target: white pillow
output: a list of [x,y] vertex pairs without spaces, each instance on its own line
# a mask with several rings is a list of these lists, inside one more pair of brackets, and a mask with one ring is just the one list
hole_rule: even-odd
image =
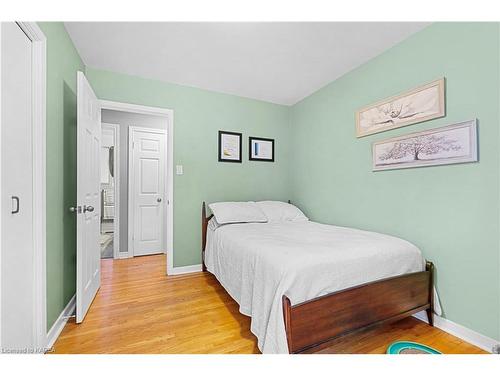
[[209,221],[207,226],[209,230],[214,231],[220,227],[221,226],[217,221],[215,217],[212,217]]
[[241,223],[263,223],[267,222],[266,216],[255,202],[218,202],[209,204],[209,207],[213,213],[216,219],[218,224]]
[[277,201],[262,201],[256,203],[262,210],[266,216],[269,222],[279,222],[290,221],[294,222],[303,221],[308,221],[309,219],[304,215],[300,209],[293,205],[288,203]]

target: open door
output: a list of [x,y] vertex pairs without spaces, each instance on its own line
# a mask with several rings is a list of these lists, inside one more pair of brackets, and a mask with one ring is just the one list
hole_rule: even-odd
[[78,205],[75,209],[77,216],[77,276],[76,299],[76,323],[82,322],[100,286],[100,157],[101,115],[100,104],[83,72],[77,72],[77,199]]

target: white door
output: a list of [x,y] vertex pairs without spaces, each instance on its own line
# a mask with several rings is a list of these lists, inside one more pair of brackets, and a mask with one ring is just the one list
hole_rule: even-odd
[[34,311],[34,264],[33,211],[33,151],[32,147],[33,135],[31,115],[32,115],[32,43],[16,23],[4,22],[1,26],[1,114],[2,118],[1,137],[1,239],[0,283],[1,331],[0,342],[3,349],[14,349],[33,348],[35,344]]
[[132,219],[129,225],[129,230],[132,230],[132,252],[133,256],[155,254],[164,252],[163,239],[163,227],[166,171],[165,154],[165,132],[161,130],[129,127],[129,146],[131,150],[129,157],[129,185],[132,208]]
[[100,286],[100,162],[101,112],[99,102],[84,74],[78,71],[77,76],[77,203],[77,277],[76,300],[76,323],[82,322]]

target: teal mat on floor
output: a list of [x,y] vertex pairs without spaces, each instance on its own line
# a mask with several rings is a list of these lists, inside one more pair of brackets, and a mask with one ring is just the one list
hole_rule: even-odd
[[442,353],[428,346],[421,344],[413,342],[405,341],[398,341],[400,342],[395,342],[390,345],[387,350],[386,354],[442,354]]

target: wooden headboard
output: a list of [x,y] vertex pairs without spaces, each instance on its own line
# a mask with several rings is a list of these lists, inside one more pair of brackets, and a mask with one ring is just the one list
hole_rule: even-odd
[[205,258],[206,237],[208,224],[209,220],[213,217],[213,214],[207,216],[206,209],[206,204],[204,201],[202,204],[202,214],[201,212],[202,220],[202,271],[206,271]]

